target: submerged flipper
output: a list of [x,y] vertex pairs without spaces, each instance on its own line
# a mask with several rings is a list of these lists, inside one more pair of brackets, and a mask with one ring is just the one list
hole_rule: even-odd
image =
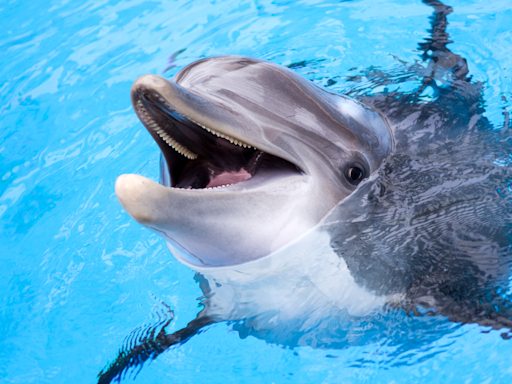
[[447,44],[452,43],[446,30],[448,25],[447,15],[453,12],[452,8],[437,0],[423,0],[423,3],[434,8],[434,14],[430,17],[431,21],[430,38],[425,39],[425,42],[419,44],[419,48],[423,51],[422,58],[425,62],[430,62],[429,68],[432,72],[430,75],[425,77],[424,81],[430,82],[435,78],[442,78],[445,71],[451,72],[452,78],[458,80],[467,80],[468,68],[466,59],[452,52],[447,48]]
[[[478,82],[472,82],[466,59],[448,49],[448,44],[454,43],[450,39],[447,29],[449,24],[447,16],[453,12],[452,8],[437,0],[421,0],[426,5],[433,8],[433,13],[429,18],[431,27],[428,31],[431,35],[418,44],[422,62],[409,65],[402,61],[400,66],[387,72],[383,72],[379,67],[372,67],[361,72],[366,79],[362,89],[358,84],[361,80],[361,75],[347,77],[347,80],[355,84],[343,92],[357,99],[382,111],[386,111],[387,118],[392,121],[403,121],[403,105],[418,109],[424,108],[420,105],[424,97],[424,91],[430,88],[431,100],[441,97],[456,103],[462,100],[470,99],[477,108],[482,102],[482,84]],[[368,80],[373,86],[369,89],[412,81],[421,80],[420,86],[413,91],[405,92],[398,90],[381,93],[369,93]],[[413,113],[409,107],[409,114]]]
[[151,332],[144,337],[140,338],[136,344],[128,350],[124,350],[120,352],[116,360],[105,370],[98,375],[98,384],[108,384],[115,380],[120,381],[121,375],[129,369],[138,367],[140,370],[145,362],[150,359],[154,359],[173,345],[180,345],[184,343],[199,332],[203,328],[216,322],[213,318],[202,314],[202,311],[196,319],[192,320],[186,327],[171,334],[165,334],[165,327],[171,322],[174,316],[167,320],[156,337],[154,335],[156,327],[153,327]]

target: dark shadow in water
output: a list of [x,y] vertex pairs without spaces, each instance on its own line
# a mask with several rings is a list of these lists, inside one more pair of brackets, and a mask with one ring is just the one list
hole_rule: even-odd
[[[484,116],[482,84],[470,80],[466,60],[448,50],[447,16],[453,10],[439,1],[423,0],[425,4],[432,7],[430,38],[419,44],[422,61],[411,65],[404,63],[386,72],[373,67],[345,79],[345,93],[384,112],[395,133],[395,149],[375,178],[364,185],[328,217],[325,226],[331,237],[331,247],[344,259],[357,283],[376,293],[395,297],[385,312],[347,322],[328,318],[303,334],[286,324],[264,332],[255,330],[249,318],[232,324],[242,338],[252,335],[288,347],[308,345],[318,348],[339,349],[373,343],[397,348],[385,354],[390,366],[414,363],[411,351],[421,349],[421,359],[440,353],[439,349],[430,351],[433,342],[461,327],[455,323],[476,323],[495,329],[512,329],[512,307],[506,296],[512,258],[511,246],[512,234],[511,196],[507,188],[512,182],[509,153],[511,143],[509,115],[504,110],[504,127],[496,130]],[[165,334],[165,328],[172,318],[168,317],[125,345],[115,361],[99,375],[99,383],[104,384],[119,379],[128,368],[141,368],[144,362],[153,359],[172,346],[183,344],[207,325],[223,320],[209,317],[207,311],[209,288],[205,280],[198,277],[206,298],[204,310],[184,328],[172,334]],[[346,362],[350,366],[363,366],[374,363],[374,358]],[[309,61],[291,64],[292,69],[307,66]],[[376,87],[387,86],[383,92],[374,92]]]

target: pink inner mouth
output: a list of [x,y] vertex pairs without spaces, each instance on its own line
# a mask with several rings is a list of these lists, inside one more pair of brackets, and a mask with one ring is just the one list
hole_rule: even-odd
[[219,174],[213,176],[210,180],[206,188],[221,186],[231,184],[235,184],[247,180],[253,175],[243,168],[236,172],[229,172],[225,171]]

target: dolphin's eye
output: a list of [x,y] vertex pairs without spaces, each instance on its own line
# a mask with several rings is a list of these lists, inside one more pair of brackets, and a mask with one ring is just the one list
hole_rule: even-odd
[[351,167],[347,169],[347,174],[346,176],[348,180],[351,184],[356,184],[360,182],[364,177],[364,171],[361,169],[357,167]]

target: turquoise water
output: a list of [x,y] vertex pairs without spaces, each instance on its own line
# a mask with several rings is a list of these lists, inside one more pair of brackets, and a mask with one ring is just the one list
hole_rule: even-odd
[[[1,267],[1,318],[0,381],[8,383],[94,383],[99,372],[113,359],[129,334],[139,327],[156,322],[166,310],[162,302],[173,310],[176,318],[166,329],[170,333],[185,326],[198,313],[198,298],[202,293],[191,270],[174,260],[162,240],[131,220],[118,204],[114,191],[115,178],[122,173],[135,173],[158,179],[159,150],[133,113],[129,96],[130,85],[138,76],[148,73],[171,75],[199,57],[228,53],[255,56],[293,67],[307,78],[341,92],[346,88],[346,76],[376,65],[391,70],[400,60],[410,63],[419,60],[418,43],[428,37],[430,9],[419,1],[366,1],[230,1],[194,2],[188,1],[18,2],[1,2],[0,112],[2,129],[0,183]],[[336,350],[320,350],[307,347],[286,348],[251,337],[243,338],[227,323],[215,324],[177,349],[169,350],[141,370],[134,380],[139,383],[227,383],[249,382],[264,383],[459,382],[463,383],[512,382],[511,341],[502,340],[498,331],[482,333],[482,326],[452,324],[453,330],[418,349],[398,351],[383,338],[383,342]],[[502,126],[511,91],[512,7],[508,0],[449,2],[455,11],[448,16],[452,51],[467,59],[472,78],[485,84],[486,115],[495,126]],[[183,49],[173,63],[168,58]],[[413,322],[409,337],[416,335]]]

